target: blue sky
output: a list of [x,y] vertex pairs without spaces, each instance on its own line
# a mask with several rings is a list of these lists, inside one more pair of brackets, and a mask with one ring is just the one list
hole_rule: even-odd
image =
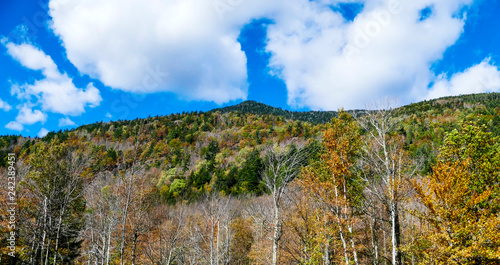
[[500,59],[500,2],[493,0],[362,0],[356,1],[250,0],[153,0],[145,2],[138,0],[81,1],[77,0],[12,0],[0,2],[0,134],[21,134],[27,136],[42,136],[49,131],[69,129],[94,122],[144,117],[198,110],[204,111],[249,100],[254,100],[289,110],[334,110],[340,108],[361,108],[370,103],[387,97],[398,98],[401,104],[450,95],[500,91],[500,72],[498,66]]

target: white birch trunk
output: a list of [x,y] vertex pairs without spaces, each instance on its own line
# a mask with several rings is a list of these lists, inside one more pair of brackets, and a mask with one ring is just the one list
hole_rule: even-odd
[[280,231],[279,224],[280,226],[279,215],[279,206],[275,200],[274,211],[274,225],[273,244],[272,263],[273,265],[277,265],[278,242],[279,240],[280,234],[279,236]]

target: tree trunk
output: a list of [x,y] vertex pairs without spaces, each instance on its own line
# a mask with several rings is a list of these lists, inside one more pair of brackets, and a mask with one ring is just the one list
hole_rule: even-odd
[[212,218],[212,221],[210,233],[210,263],[211,265],[215,265],[215,261],[214,244],[214,234],[215,230],[213,220]]
[[120,264],[123,265],[124,263],[124,253],[125,235],[126,225],[128,205],[128,197],[124,213],[122,214],[124,215],[122,221],[122,232],[121,236],[120,253]]
[[[324,265],[330,265],[330,253],[329,249],[330,237],[327,233],[326,235],[327,239],[324,246],[324,253],[323,257],[324,261]],[[324,213],[324,219],[325,231],[327,231],[327,224],[326,213]]]
[[329,244],[327,243],[329,242],[325,243],[324,250],[324,265],[330,265],[329,248]]
[[339,232],[340,236],[343,246],[344,252],[344,256],[346,265],[349,265],[349,259],[348,255],[346,239],[345,239],[342,228],[339,222]]
[[62,224],[62,217],[63,213],[61,213],[59,217],[57,231],[56,240],[54,256],[54,260],[53,264],[56,265],[57,263],[58,248],[59,246],[60,232]]
[[349,209],[347,203],[348,203],[346,182],[344,179],[343,183],[344,195],[344,204],[345,202],[344,211],[344,219],[348,222],[347,226],[351,242],[351,246],[352,248],[354,261],[356,265],[358,265],[359,264],[354,240],[353,231],[352,219],[350,217]]
[[391,208],[391,227],[392,249],[392,261],[393,265],[400,265],[401,263],[401,254],[399,249],[400,245],[400,232],[399,215],[397,205],[397,203],[392,203]]
[[378,249],[378,245],[376,233],[377,226],[377,222],[376,218],[373,218],[373,221],[371,229],[372,237],[371,239],[372,243],[373,259],[373,265],[377,265],[379,264]]
[[47,228],[47,198],[45,195],[44,200],[44,216],[43,223],[44,221],[43,227],[43,231],[41,249],[41,263],[39,264],[44,264],[44,250],[46,238],[47,232],[46,234]]
[[344,255],[346,265],[349,265],[349,261],[347,245],[346,239],[343,232],[342,225],[343,225],[341,221],[340,222],[340,218],[342,218],[342,207],[340,206],[338,189],[336,183],[337,183],[335,174],[332,175],[333,179],[335,196],[336,212],[337,218],[336,218],[338,226],[339,226],[339,232],[341,240],[343,245]]
[[[29,264],[33,265],[38,252],[39,244],[37,244],[36,235],[37,234],[33,234],[35,235],[33,239],[31,249],[33,253],[35,253],[34,255],[30,255],[30,257]],[[36,244],[36,248],[35,250],[35,246]]]
[[138,142],[138,139],[136,134],[136,143],[134,149],[134,156],[131,168],[130,176],[128,180],[127,192],[125,204],[122,221],[122,232],[121,236],[120,255],[120,264],[123,265],[124,263],[124,255],[126,224],[127,222],[128,210],[131,203],[131,199],[132,185],[133,184],[135,171]]
[[135,231],[133,236],[133,240],[132,257],[132,265],[135,265],[136,257],[136,251],[138,236],[139,236],[137,232],[138,231]]
[[280,231],[279,210],[279,206],[275,201],[274,208],[274,225],[273,244],[272,263],[273,265],[277,265],[278,253],[278,243],[280,236]]
[[47,243],[47,247],[46,251],[45,260],[44,264],[47,265],[48,265],[48,260],[50,245],[50,240],[51,242],[50,237]]
[[171,264],[172,257],[173,247],[171,247],[169,251],[168,258],[166,264],[169,265]]
[[128,209],[130,203],[131,191],[134,173],[132,169],[132,171],[128,185],[124,213],[123,211],[122,224],[121,244],[120,247],[120,264],[123,265],[124,263],[124,257],[125,237],[126,225],[127,221]]
[[388,258],[386,257],[388,256],[387,253],[388,252],[387,249],[387,239],[386,232],[384,229],[383,233],[384,241],[384,265],[387,265]]
[[216,245],[215,252],[215,263],[218,264],[219,264],[220,260],[220,256],[219,258],[220,252],[220,224],[218,220],[217,227]]
[[348,229],[350,234],[351,245],[353,250],[353,255],[354,261],[356,265],[359,265],[357,254],[356,248],[353,235],[353,230],[351,225],[348,225]]
[[108,228],[107,242],[106,257],[106,265],[109,265],[110,261],[110,252],[111,244],[110,246],[111,242],[111,232],[112,234],[111,224]]

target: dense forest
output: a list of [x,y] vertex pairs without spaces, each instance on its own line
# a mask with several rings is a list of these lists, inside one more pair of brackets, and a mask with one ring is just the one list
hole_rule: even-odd
[[[0,136],[0,171],[3,189],[0,204],[1,264],[348,264],[500,264],[500,94],[492,93],[443,98],[396,108],[385,107],[380,110],[324,112],[291,112],[250,101],[234,106],[206,112],[181,113],[126,121],[101,122],[66,131],[52,132],[41,138]],[[15,228],[11,226],[10,199],[15,195]],[[10,238],[15,233],[15,257],[11,257]],[[15,188],[9,184],[11,172],[15,172]]]

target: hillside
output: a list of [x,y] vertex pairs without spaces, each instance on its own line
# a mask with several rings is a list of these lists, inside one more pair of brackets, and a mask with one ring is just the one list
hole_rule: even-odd
[[[81,126],[75,129],[68,131],[51,132],[42,139],[26,138],[14,135],[0,136],[0,165],[5,165],[5,157],[8,152],[22,153],[32,145],[41,140],[47,142],[55,138],[66,141],[70,136],[85,135],[88,140],[104,139],[110,143],[118,144],[132,136],[134,127],[141,126],[152,131],[151,140],[155,142],[162,140],[171,141],[176,138],[185,144],[192,144],[198,141],[207,140],[206,135],[213,133],[218,136],[223,133],[225,138],[228,132],[243,132],[237,136],[243,141],[238,144],[238,148],[258,146],[270,138],[278,137],[280,141],[292,137],[303,137],[308,138],[321,132],[324,123],[328,122],[338,114],[333,111],[325,112],[319,111],[297,112],[284,110],[253,101],[246,101],[237,105],[213,110],[206,113],[196,112],[181,115],[177,114],[130,121],[103,122]],[[400,132],[407,136],[408,148],[414,153],[428,152],[422,150],[423,146],[434,144],[438,145],[442,142],[444,134],[457,126],[458,120],[477,119],[482,123],[486,124],[495,135],[500,135],[500,93],[490,93],[441,98],[412,104],[396,109],[395,118],[400,119]],[[350,111],[350,113],[362,113],[362,111]]]
[[[120,143],[132,136],[133,129],[140,125],[153,131],[152,141],[179,139],[183,143],[192,144],[199,140],[206,140],[205,136],[210,132],[218,134],[229,131],[245,131],[242,135],[238,136],[242,142],[237,148],[252,147],[262,144],[265,138],[277,137],[282,140],[292,137],[303,137],[308,138],[322,130],[321,124],[328,122],[338,114],[333,111],[325,112],[319,111],[297,112],[284,110],[253,101],[246,101],[237,105],[213,110],[206,113],[196,112],[181,115],[177,114],[130,121],[106,122],[84,125],[69,131],[50,132],[44,139],[33,139],[13,135],[5,136],[0,136],[0,165],[5,165],[5,157],[8,152],[22,153],[36,142],[41,140],[47,142],[55,138],[62,140],[68,139],[70,135],[86,135],[86,139],[94,140],[103,138],[110,143]],[[477,119],[482,123],[486,124],[495,135],[500,135],[500,93],[489,93],[449,97],[415,103],[396,109],[396,118],[400,120],[400,132],[407,136],[408,149],[416,154],[427,153],[431,151],[429,145],[440,145],[445,133],[456,127],[458,120]],[[362,113],[362,111],[350,111],[350,113]]]
[[[313,178],[316,170],[328,172],[328,167],[321,167],[322,152],[338,143],[324,144],[325,131],[334,131],[333,135],[349,134],[360,139],[368,139],[370,127],[359,129],[352,120],[345,126],[337,119],[334,127],[329,121],[338,116],[337,112],[295,112],[283,110],[248,100],[238,105],[202,113],[197,112],[147,118],[128,121],[103,122],[85,125],[69,131],[52,132],[42,139],[13,136],[0,136],[0,173],[7,174],[9,152],[15,154],[17,171],[17,195],[22,199],[20,227],[44,227],[39,222],[44,214],[39,207],[47,197],[48,186],[53,185],[54,203],[60,203],[69,188],[60,185],[79,185],[73,191],[79,194],[70,205],[73,212],[64,215],[67,223],[75,226],[67,229],[65,251],[77,255],[85,253],[89,256],[81,256],[82,262],[94,259],[92,247],[112,248],[116,265],[121,240],[120,231],[126,231],[127,253],[121,253],[131,259],[136,248],[141,249],[139,256],[145,265],[148,258],[162,260],[155,255],[169,251],[160,245],[147,245],[148,237],[161,241],[178,232],[183,241],[176,247],[177,263],[182,264],[192,255],[202,259],[208,248],[197,254],[190,252],[191,246],[203,245],[192,238],[211,234],[197,222],[202,214],[207,214],[222,210],[214,205],[226,205],[234,212],[224,212],[225,229],[239,231],[233,235],[230,264],[252,264],[269,254],[261,249],[269,249],[264,234],[272,221],[264,217],[270,210],[270,189],[264,185],[263,172],[268,169],[269,152],[276,152],[278,143],[292,146],[285,159],[303,146],[308,150],[309,170],[300,173]],[[446,135],[461,128],[463,122],[472,122],[484,130],[481,135],[500,136],[500,93],[445,98],[408,105],[394,110],[392,118],[396,125],[388,135],[397,141],[403,141],[399,147],[408,155],[407,160],[423,162],[417,173],[423,176],[433,171]],[[303,208],[297,203],[310,193],[297,191],[300,182],[294,181],[292,192],[300,192],[295,196],[287,196],[287,221],[283,225],[291,231],[286,237],[302,232],[297,226],[308,224],[300,219],[310,215],[319,217],[313,202],[300,202],[310,206]],[[41,237],[42,231],[20,230],[27,250],[33,233]],[[99,233],[107,235],[113,246],[90,240]],[[364,233],[374,229],[380,234],[388,228],[384,222],[374,228],[366,227]],[[408,227],[415,224],[404,223],[407,238],[415,236]],[[352,165],[361,154],[349,154]],[[308,215],[294,216],[296,211],[306,211]],[[68,175],[57,175],[64,170],[74,170]],[[76,182],[66,182],[70,176],[76,177]],[[130,206],[130,217],[122,211]],[[365,252],[363,259],[368,260],[373,258]],[[103,227],[94,228],[93,222],[98,222]],[[303,189],[314,187],[315,180]],[[292,250],[295,243],[285,242]],[[360,187],[354,181],[353,192]],[[68,231],[81,231],[75,235]],[[189,234],[196,230],[200,235]],[[57,231],[53,225],[50,231]]]

